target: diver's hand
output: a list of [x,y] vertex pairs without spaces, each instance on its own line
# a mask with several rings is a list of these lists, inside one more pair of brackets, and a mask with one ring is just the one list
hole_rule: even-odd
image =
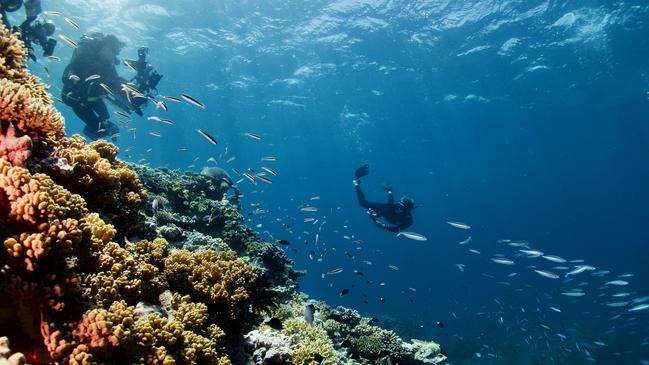
[[374,210],[370,208],[371,209],[367,209],[367,213],[369,217],[373,220],[376,220],[378,215],[377,214]]

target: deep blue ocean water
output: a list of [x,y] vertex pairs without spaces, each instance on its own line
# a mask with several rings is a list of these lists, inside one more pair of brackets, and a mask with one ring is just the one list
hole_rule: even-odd
[[[439,341],[447,350],[451,364],[638,364],[649,359],[649,310],[628,312],[636,303],[610,307],[649,295],[649,81],[649,5],[643,1],[400,1],[396,0],[282,1],[115,1],[43,0],[44,10],[60,11],[82,27],[77,31],[56,16],[57,32],[78,40],[83,32],[100,31],[117,35],[127,46],[119,57],[135,59],[138,46],[149,46],[149,60],[164,77],[159,86],[160,95],[190,94],[207,105],[206,110],[169,102],[168,113],[149,105],[143,117],[135,117],[128,128],[135,128],[135,137],[123,127],[117,143],[125,160],[195,172],[213,164],[212,156],[237,179],[235,172],[267,166],[279,172],[272,184],[240,182],[246,216],[263,238],[290,240],[286,253],[308,273],[299,284],[312,297],[355,308],[407,336]],[[355,167],[369,162],[371,174],[361,183],[369,200],[385,200],[381,183],[392,183],[397,198],[405,194],[417,200],[412,231],[428,236],[425,242],[413,241],[376,228],[357,204],[351,179]],[[503,240],[528,240],[530,247],[611,272],[594,277],[591,270],[564,280],[567,270],[554,267],[579,265],[523,256]],[[57,88],[73,49],[59,41],[56,62],[40,59],[29,67]],[[59,104],[69,133],[80,133],[84,127],[68,107]],[[560,279],[549,279],[536,274],[531,266],[559,273]],[[145,119],[152,114],[176,121],[173,127]],[[220,141],[215,147],[196,132],[199,127]],[[515,262],[502,266],[489,259],[501,254]],[[579,298],[561,295],[576,287],[587,293]],[[463,231],[445,222],[463,221],[472,227]],[[603,285],[615,279],[629,281],[627,286]],[[134,74],[121,64],[117,70],[128,79]],[[337,266],[344,269],[339,275],[322,275]],[[271,214],[252,214],[256,203]],[[304,205],[318,207],[317,213],[300,211]],[[248,139],[244,133],[257,133],[263,140]],[[276,162],[261,162],[263,156],[277,156]],[[343,288],[351,289],[347,296],[338,295]]]

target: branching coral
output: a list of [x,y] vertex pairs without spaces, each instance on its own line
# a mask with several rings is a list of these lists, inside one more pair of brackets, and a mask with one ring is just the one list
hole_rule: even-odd
[[291,355],[291,364],[296,365],[314,365],[318,364],[333,365],[338,364],[339,359],[331,341],[328,337],[324,329],[311,325],[301,320],[292,318],[284,322],[284,327],[282,330],[282,334],[290,337],[295,345]]
[[165,272],[172,289],[183,289],[187,291],[195,298],[203,300],[211,304],[215,311],[237,319],[247,308],[249,297],[249,288],[253,285],[256,278],[252,268],[237,257],[235,252],[230,250],[219,252],[208,250],[192,252],[185,250],[179,250],[171,253],[165,260]]
[[3,25],[0,28],[0,79],[8,79],[24,85],[28,88],[32,97],[39,99],[43,104],[51,104],[51,99],[47,91],[47,87],[43,84],[39,82],[38,78],[30,75],[26,68],[27,52],[22,41],[14,35]]
[[351,345],[350,350],[355,355],[368,359],[377,359],[385,356],[389,356],[394,359],[398,359],[406,355],[406,351],[403,348],[401,339],[392,331],[387,330],[374,326],[369,323],[369,319],[365,318],[352,329]]
[[26,54],[22,42],[12,35],[5,27],[1,25],[0,30],[0,157],[5,156],[14,166],[22,166],[30,156],[34,141],[36,140],[62,136],[64,123],[62,116],[51,105],[51,100],[45,85],[41,84],[38,79],[30,75],[25,68]]

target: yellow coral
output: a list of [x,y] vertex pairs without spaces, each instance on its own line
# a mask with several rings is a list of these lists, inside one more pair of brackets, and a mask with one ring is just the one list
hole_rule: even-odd
[[[219,356],[216,350],[219,344],[219,338],[212,335],[219,332],[210,326],[204,336],[198,331],[189,330],[187,324],[181,320],[189,316],[202,323],[208,319],[202,310],[195,311],[198,307],[187,299],[176,294],[174,298],[181,301],[173,305],[177,308],[171,319],[157,315],[150,315],[140,319],[136,318],[134,307],[129,306],[123,301],[116,301],[107,309],[94,309],[84,314],[81,321],[73,332],[74,343],[78,344],[68,357],[69,364],[84,364],[90,360],[98,362],[108,361],[113,363],[130,361],[124,359],[135,359],[142,364],[167,364],[192,365],[205,364],[222,365],[229,364],[228,358]],[[183,312],[183,316],[177,317],[176,312]]]
[[256,278],[251,266],[238,259],[235,252],[231,250],[217,252],[209,250],[192,252],[185,250],[179,250],[171,253],[165,261],[165,272],[169,282],[172,287],[189,290],[192,295],[207,301],[224,311],[228,315],[234,318],[238,317],[240,313],[246,309],[245,303],[249,300],[249,290]]
[[282,331],[282,334],[290,337],[292,341],[296,346],[295,350],[291,354],[291,365],[315,365],[319,364],[332,365],[338,364],[339,358],[337,353],[334,348],[332,343],[324,329],[317,327],[298,319],[292,318],[285,321]]
[[26,71],[24,70],[27,57],[27,52],[22,41],[14,35],[4,26],[0,26],[0,77],[11,79],[19,79],[28,77]]
[[69,161],[74,167],[70,173],[56,176],[56,181],[76,193],[81,195],[87,202],[89,209],[102,212],[109,217],[117,230],[123,234],[127,234],[143,222],[143,215],[141,214],[147,194],[137,175],[116,157],[118,148],[102,140],[86,145],[83,137],[76,135],[70,138],[62,138],[58,140],[57,155]]
[[86,276],[87,295],[99,305],[106,307],[117,300],[124,300],[130,304],[135,304],[139,301],[153,301],[165,289],[166,284],[161,275],[162,261],[166,255],[167,243],[160,238],[152,242],[144,240],[136,244],[128,244],[124,248],[113,242],[105,244],[99,258],[99,264],[102,271],[95,273]]

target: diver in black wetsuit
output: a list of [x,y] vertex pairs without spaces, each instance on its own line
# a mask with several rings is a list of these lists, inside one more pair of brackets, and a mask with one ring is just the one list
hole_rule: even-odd
[[[53,22],[47,21],[36,20],[42,11],[40,0],[0,0],[0,15],[5,26],[15,32],[20,32],[20,36],[29,52],[28,55],[35,62],[36,58],[32,44],[33,43],[40,45],[43,50],[43,56],[51,56],[57,43],[55,39],[51,38],[55,31],[55,26]],[[26,19],[20,26],[12,27],[7,17],[7,12],[13,12],[18,10],[24,3]]]
[[[365,197],[360,186],[360,178],[366,176],[369,172],[369,165],[364,165],[355,170],[355,177],[353,181],[356,191],[359,204],[366,209],[371,220],[379,227],[388,231],[397,233],[402,230],[408,227],[412,224],[412,218],[411,211],[416,208],[413,198],[403,196],[398,203],[394,203],[394,198],[392,188],[388,185],[383,187],[388,195],[388,203],[368,202]],[[383,218],[387,223],[378,219]]]
[[156,73],[146,61],[146,53],[144,48],[140,48],[137,72],[138,76],[136,87],[141,88],[142,95],[134,98],[128,98],[121,88],[129,82],[119,75],[115,67],[119,62],[117,57],[124,45],[117,37],[96,32],[82,36],[73,54],[70,62],[63,72],[62,80],[63,84],[62,99],[65,104],[71,107],[77,116],[85,123],[84,134],[93,139],[113,135],[119,131],[119,127],[110,121],[110,116],[104,101],[109,102],[127,114],[134,112],[138,115],[142,115],[141,107],[145,104],[151,91],[155,89],[162,76]]

